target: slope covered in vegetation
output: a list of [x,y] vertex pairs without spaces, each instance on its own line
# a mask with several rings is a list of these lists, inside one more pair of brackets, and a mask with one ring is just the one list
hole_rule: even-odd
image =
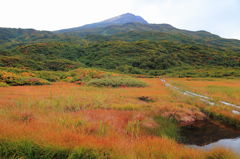
[[[57,41],[53,42],[36,43],[19,45],[10,49],[1,50],[0,61],[0,66],[7,67],[28,68],[32,70],[42,70],[65,71],[71,70],[80,67],[94,67],[120,71],[120,72],[138,74],[144,74],[161,75],[170,72],[176,72],[176,68],[185,70],[186,67],[191,70],[199,68],[216,68],[221,67],[234,70],[232,72],[237,72],[240,65],[240,53],[227,48],[223,49],[220,48],[216,49],[213,47],[197,44],[189,44],[177,43],[165,40],[157,41],[142,40],[133,42],[121,41],[90,42],[79,43],[61,42]],[[237,73],[233,73],[233,76],[237,76]],[[211,75],[211,70],[208,69]]]
[[[125,24],[115,24],[99,27],[82,27],[62,33],[55,32],[39,31],[31,29],[20,29],[0,28],[0,67],[7,67],[26,68],[30,70],[67,71],[82,67],[90,67],[101,68],[125,73],[138,74],[163,75],[180,76],[215,76],[214,70],[224,70],[219,76],[230,76],[239,77],[240,57],[240,44],[239,40],[225,39],[205,31],[196,31],[196,32],[178,29],[168,24],[123,23]],[[198,70],[208,70],[207,73],[198,72]],[[188,69],[190,73],[186,72]]]

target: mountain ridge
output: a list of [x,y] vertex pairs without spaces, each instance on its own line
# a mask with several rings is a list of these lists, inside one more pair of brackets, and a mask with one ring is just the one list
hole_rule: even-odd
[[[149,23],[140,16],[137,16],[131,13],[127,13],[99,22],[85,25],[78,27],[59,30],[53,33],[62,34],[77,36],[84,38],[87,36],[104,36],[108,38],[111,36],[118,34],[127,34],[133,32],[137,33],[138,34],[150,32],[164,33],[175,34],[180,34],[183,36],[190,36],[190,38],[199,39],[203,38],[204,39],[208,38],[213,39],[218,39],[222,38],[220,37],[219,36],[203,30],[196,31],[192,31],[180,29],[176,28],[169,24],[151,24]],[[151,39],[158,39],[160,38],[153,34],[152,36],[156,37]],[[130,42],[134,39],[130,38]]]
[[54,32],[60,33],[64,33],[74,31],[78,31],[76,30],[83,29],[98,28],[105,27],[113,25],[120,25],[122,24],[133,23],[148,24],[148,22],[140,16],[137,16],[131,13],[126,13],[124,14],[107,19],[99,22],[88,24],[82,26],[71,28],[59,30],[58,30]]

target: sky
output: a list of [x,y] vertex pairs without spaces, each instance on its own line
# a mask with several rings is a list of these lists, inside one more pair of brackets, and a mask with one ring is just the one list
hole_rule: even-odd
[[126,13],[132,13],[141,16],[150,23],[157,23],[155,24],[167,23],[181,29],[185,29],[194,31],[201,30],[205,30],[225,38],[229,38],[240,39],[240,0],[0,0],[0,27],[21,28],[33,28],[39,30],[47,30],[51,31],[56,30],[81,26],[87,24],[100,21],[119,15]]

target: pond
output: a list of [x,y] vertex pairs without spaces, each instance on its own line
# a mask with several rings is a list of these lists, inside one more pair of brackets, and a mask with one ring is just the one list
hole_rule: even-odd
[[193,145],[189,145],[194,148],[210,149],[216,147],[223,147],[231,150],[237,153],[240,153],[240,136],[239,138],[231,139],[223,139],[213,143],[207,145],[201,146]]
[[239,153],[240,149],[240,131],[229,127],[227,127],[217,122],[209,120],[205,120],[207,121],[199,121],[194,123],[194,124],[187,126],[181,127],[181,135],[183,138],[181,142],[182,143],[186,144],[188,146],[197,148],[208,149],[216,147],[223,147],[229,149],[230,149],[235,152]]

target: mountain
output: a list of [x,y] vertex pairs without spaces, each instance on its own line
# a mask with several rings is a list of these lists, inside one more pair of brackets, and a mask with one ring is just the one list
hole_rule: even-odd
[[39,31],[32,29],[23,29],[17,28],[19,29],[11,28],[1,28],[0,26],[0,45],[3,42],[7,42],[13,40],[11,39],[27,40],[30,36],[33,40],[34,36],[36,39],[37,37],[40,38],[46,37],[44,38],[49,38],[49,36],[57,36],[50,32],[46,31]]
[[48,31],[39,31],[34,29],[30,29],[12,28],[4,28],[0,27],[0,50],[6,48],[10,49],[16,46],[22,45],[30,43],[36,43],[45,42],[43,43],[50,42],[55,42],[53,41],[63,42],[80,43],[85,40],[77,36],[73,36],[64,34],[58,34]]
[[85,26],[78,27],[56,31],[58,33],[64,33],[69,32],[76,31],[84,29],[96,28],[100,28],[109,26],[114,25],[120,25],[130,23],[149,24],[148,23],[148,22],[141,17],[130,13],[126,13],[106,20],[96,23],[84,25]]
[[[207,71],[198,73],[202,76],[212,76],[216,77],[223,76],[231,76],[240,77],[240,40],[225,39],[205,31],[192,31],[179,29],[169,24],[150,24],[140,17],[128,13],[97,23],[91,24],[76,28],[55,32],[38,31],[31,29],[22,29],[0,28],[0,67],[8,67],[27,68],[35,70],[52,70],[56,71],[61,70],[70,70],[80,66],[104,68],[105,69],[116,70],[127,73],[149,74],[160,75],[166,73],[176,73],[180,70],[190,69],[188,73],[180,76],[194,76],[192,70],[197,67]],[[232,72],[226,72],[225,69],[232,69]],[[213,68],[215,68],[214,72],[208,70]],[[217,70],[224,70],[220,73],[215,71]]]
[[[210,33],[206,31],[191,31],[179,29],[174,27],[169,24],[150,24],[145,20],[141,17],[130,13],[126,13],[97,23],[89,24],[79,27],[55,31],[55,33],[60,34],[74,36],[78,36],[85,39],[93,41],[102,41],[121,40],[126,41],[149,40],[168,40],[178,42],[183,42],[187,43],[196,42],[204,44],[214,43],[213,45],[217,44],[218,45],[227,42],[218,36]],[[235,44],[240,45],[235,40]],[[220,39],[220,44],[219,42]]]
[[[216,49],[226,49],[226,46],[230,50],[240,52],[240,41],[232,39],[225,39],[211,33],[203,30],[197,31],[191,31],[187,30],[179,29],[168,24],[160,24],[138,23],[132,22],[121,24],[110,23],[119,18],[113,18],[102,22],[108,22],[107,26],[102,25],[100,28],[97,23],[91,24],[84,26],[72,29],[68,29],[56,32],[55,33],[62,35],[77,36],[84,39],[92,41],[129,41],[148,40],[153,41],[166,40],[172,42],[182,43],[187,44],[198,44],[215,48]],[[123,15],[117,17],[122,17]]]

